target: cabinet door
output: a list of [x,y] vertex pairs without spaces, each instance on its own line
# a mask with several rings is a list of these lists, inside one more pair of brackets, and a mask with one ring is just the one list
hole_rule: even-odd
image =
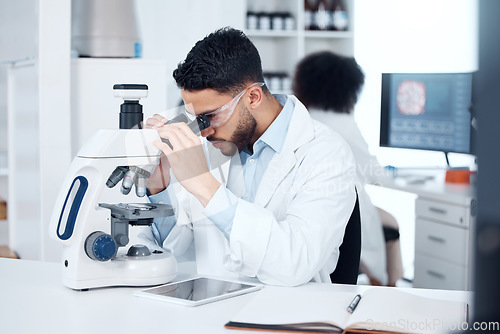
[[461,226],[468,226],[470,221],[469,216],[469,210],[467,207],[445,203],[438,202],[420,198],[418,198],[415,205],[416,215],[418,217],[424,217],[445,222],[451,224],[455,224]]
[[[43,180],[40,176],[40,155],[41,157],[39,114],[39,90],[37,84],[39,80],[36,61],[27,61],[26,63],[16,64],[9,68],[8,77],[8,87],[9,97],[8,106],[9,128],[9,185],[8,212],[10,240],[10,246],[21,258],[31,260],[41,260],[42,238],[47,233],[42,228],[42,202],[45,195],[41,192]],[[47,212],[52,208],[46,207]]]
[[415,254],[415,275],[412,287],[419,288],[443,289],[448,290],[469,290],[469,267],[459,265],[444,261],[428,255],[417,252]]
[[461,228],[418,218],[416,220],[415,243],[415,247],[416,251],[449,262],[461,265],[468,265],[469,261],[469,253],[468,230]]

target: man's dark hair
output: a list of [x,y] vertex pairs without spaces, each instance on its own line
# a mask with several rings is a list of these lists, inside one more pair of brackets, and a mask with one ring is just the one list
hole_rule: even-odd
[[242,90],[249,84],[256,82],[264,82],[261,61],[258,51],[254,45],[243,32],[229,27],[225,27],[210,34],[195,44],[183,62],[179,63],[177,69],[174,70],[173,75],[178,87],[190,91],[202,90],[208,88],[213,89],[221,93],[236,93]]
[[311,54],[302,59],[296,67],[293,84],[293,90],[295,95],[305,106],[309,108],[313,107],[325,110],[331,110],[341,113],[351,113],[357,101],[360,92],[364,83],[364,73],[354,58],[341,56],[328,51],[324,51]]

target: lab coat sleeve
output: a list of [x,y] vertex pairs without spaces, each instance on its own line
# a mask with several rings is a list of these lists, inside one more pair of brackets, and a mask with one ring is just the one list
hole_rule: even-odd
[[342,242],[345,228],[355,203],[355,166],[351,151],[346,145],[336,145],[337,149],[333,150],[324,145],[317,146],[308,149],[301,161],[298,161],[294,176],[288,176],[288,182],[281,182],[272,198],[283,203],[274,203],[274,206],[281,206],[286,212],[282,215],[258,204],[248,202],[240,199],[238,203],[230,238],[230,253],[225,264],[228,269],[250,276],[255,276],[264,283],[274,285],[298,285],[308,282],[320,272],[334,257],[330,272],[334,270],[338,257],[338,249]]
[[232,193],[223,185],[221,184],[203,211],[203,214],[215,224],[219,230],[223,232],[226,238],[229,239],[229,237],[231,230],[235,214],[236,208],[238,202],[238,198]]
[[[157,217],[154,221],[151,227],[153,235],[157,242],[161,245],[168,235],[176,223],[176,219],[175,215],[167,217]],[[168,194],[168,190],[164,190],[164,191],[154,195],[149,196],[150,203],[168,204],[172,205],[172,202]]]
[[186,192],[175,179],[171,175],[171,183],[167,189],[160,193],[149,197],[149,200],[153,203],[171,204],[176,215],[169,217],[162,217],[156,218],[151,228],[153,236],[162,247],[172,252],[177,256],[182,255],[190,246],[193,241],[192,223],[188,211],[184,208],[189,205],[189,199]]

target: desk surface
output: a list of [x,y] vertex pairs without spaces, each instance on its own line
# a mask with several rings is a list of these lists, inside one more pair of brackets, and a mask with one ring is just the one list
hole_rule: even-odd
[[[466,184],[454,184],[445,182],[445,171],[441,170],[403,171],[394,177],[385,177],[375,185],[416,194],[419,196],[440,202],[450,203],[460,205],[467,207],[471,205],[471,201],[475,196],[475,190],[473,186]],[[422,177],[429,176],[431,178],[422,182],[416,181],[421,175]]]
[[[132,292],[141,288],[104,288],[81,292],[69,289],[61,285],[60,269],[58,263],[8,259],[0,259],[0,327],[2,333],[115,333],[230,333],[234,334],[254,332],[227,330],[223,325],[254,297],[254,293],[243,295],[213,303],[195,307],[186,307],[133,296]],[[472,292],[398,288],[418,295],[453,300],[472,302],[473,296]],[[323,288],[343,292],[360,292],[373,287],[326,284],[322,284]],[[192,276],[187,272],[178,274],[178,280]],[[190,268],[181,265],[180,269],[188,270]],[[379,289],[395,289],[381,287]],[[269,286],[264,289],[274,289]]]

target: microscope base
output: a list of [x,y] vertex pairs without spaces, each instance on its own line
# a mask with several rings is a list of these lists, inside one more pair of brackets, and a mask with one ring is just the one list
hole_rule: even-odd
[[[173,280],[177,274],[177,262],[174,256],[169,253],[165,252],[162,254],[155,254],[145,257],[131,257],[124,254],[118,256],[114,259],[106,262],[101,262],[88,259],[81,263],[77,263],[78,270],[70,270],[75,268],[66,267],[63,262],[63,275],[62,282],[64,286],[76,290],[86,290],[92,288],[96,288],[116,286],[150,286],[164,284]],[[78,272],[86,274],[84,275],[71,275]]]

